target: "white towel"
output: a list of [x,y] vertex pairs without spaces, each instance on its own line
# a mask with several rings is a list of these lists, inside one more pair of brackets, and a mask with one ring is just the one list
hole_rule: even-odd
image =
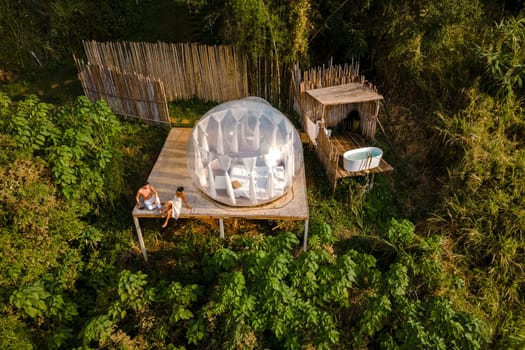
[[173,197],[175,198],[171,201],[172,205],[172,219],[173,217],[176,221],[177,220],[180,214],[182,206],[182,199],[178,197]]
[[319,121],[318,121],[314,123],[311,119],[307,118],[305,118],[307,123],[307,130],[306,130],[309,137],[313,144],[316,145],[316,140],[319,130]]

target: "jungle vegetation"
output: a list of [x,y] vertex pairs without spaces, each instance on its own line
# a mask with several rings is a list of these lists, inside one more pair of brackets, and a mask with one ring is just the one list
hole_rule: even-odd
[[[290,0],[129,0],[117,1],[87,0],[0,0],[0,349],[525,349],[525,104],[525,20],[522,1],[468,0]],[[305,149],[310,215],[309,250],[301,253],[302,224],[269,222],[227,222],[227,238],[219,239],[215,223],[182,219],[162,231],[155,219],[143,224],[151,262],[143,263],[131,219],[135,190],[145,181],[168,132],[165,128],[133,122],[113,114],[104,101],[91,102],[84,97],[72,61],[72,54],[81,55],[81,40],[189,41],[233,44],[254,60],[269,58],[283,64],[298,62],[304,67],[358,60],[365,75],[386,97],[380,115],[382,130],[377,137],[395,172],[376,177],[375,185],[366,192],[361,179],[342,180],[333,195],[324,180],[322,167],[311,150]],[[173,101],[174,113],[202,113],[203,102]]]

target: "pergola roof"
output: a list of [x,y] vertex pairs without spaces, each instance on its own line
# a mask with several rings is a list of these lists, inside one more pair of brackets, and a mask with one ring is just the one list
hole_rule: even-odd
[[341,105],[346,104],[364,102],[379,100],[383,99],[383,96],[379,94],[365,84],[361,83],[348,83],[329,87],[307,90],[306,93],[308,94],[321,104],[325,106]]

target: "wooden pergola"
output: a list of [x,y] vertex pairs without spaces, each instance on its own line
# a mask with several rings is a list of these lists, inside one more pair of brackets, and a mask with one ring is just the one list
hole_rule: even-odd
[[[316,152],[325,167],[326,172],[334,190],[338,179],[357,176],[371,175],[394,170],[382,157],[378,167],[362,171],[351,172],[344,169],[343,164],[343,154],[350,150],[368,146],[374,142],[376,130],[378,122],[379,104],[383,97],[369,84],[358,82],[343,84],[304,91],[303,106],[303,123],[306,128],[313,123],[318,123],[319,130],[314,141]],[[326,131],[338,126],[352,110],[358,111],[360,118],[360,132],[351,132],[347,130],[331,135]]]
[[382,100],[383,96],[378,93],[372,88],[365,83],[357,82],[350,83],[321,88],[309,90],[307,92],[310,96],[314,97],[317,101],[325,106],[329,106],[345,104],[356,103],[371,101]]
[[[214,201],[193,185],[192,178],[187,167],[186,156],[186,149],[192,130],[191,128],[172,128],[148,178],[148,182],[154,186],[163,202],[172,199],[178,186],[183,186],[189,203],[193,209],[182,208],[179,218],[219,219],[220,238],[224,238],[224,227],[223,220],[233,218],[272,220],[304,220],[303,250],[307,250],[307,243],[309,216],[309,210],[306,193],[306,181],[303,167],[300,174],[295,178],[292,188],[281,197],[271,203],[254,207],[231,207]],[[161,210],[140,210],[136,205],[132,212],[133,219],[143,256],[147,263],[147,253],[140,224],[139,218],[165,218]]]
[[379,110],[379,103],[384,97],[376,92],[375,89],[364,83],[356,82],[315,89],[307,90],[306,95],[310,97],[311,111],[308,116],[315,121],[320,120],[325,128],[329,128],[337,126],[346,116],[352,110],[357,110],[361,117],[361,134],[374,140],[377,123],[377,118]]

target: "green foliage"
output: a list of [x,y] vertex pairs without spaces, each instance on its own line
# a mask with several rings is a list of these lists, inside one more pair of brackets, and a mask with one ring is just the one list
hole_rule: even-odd
[[101,345],[108,341],[110,336],[112,333],[114,328],[114,324],[107,315],[103,315],[92,318],[89,322],[88,321],[82,333],[83,339],[83,345],[88,346],[91,342],[96,341]]
[[[415,234],[413,225],[409,222],[392,220],[384,235],[386,240],[397,250],[397,255],[386,271],[380,274],[374,285],[377,292],[365,298],[366,308],[358,323],[358,327],[353,339],[355,346],[363,346],[363,340],[367,337],[387,348],[428,348],[445,349],[450,347],[476,349],[480,349],[487,343],[486,328],[482,321],[472,315],[455,309],[449,300],[436,294],[443,293],[442,288],[447,288],[445,276],[440,266],[435,259],[440,247],[431,239],[422,239]],[[393,327],[382,328],[391,323]]]
[[[312,223],[308,251],[295,256],[294,249],[299,243],[295,235],[288,233],[266,238],[261,246],[243,246],[241,241],[236,241],[236,246],[213,248],[211,257],[203,259],[206,274],[215,274],[217,280],[210,295],[203,295],[206,301],[199,312],[189,310],[181,300],[168,317],[180,325],[186,317],[189,321],[186,336],[187,343],[212,348],[220,344],[225,348],[247,347],[296,348],[311,346],[318,348],[352,348],[382,344],[410,348],[456,346],[476,349],[486,344],[484,324],[477,318],[454,308],[449,300],[434,295],[447,287],[447,280],[436,258],[440,251],[439,241],[434,238],[423,239],[415,234],[413,225],[407,221],[393,220],[384,233],[384,239],[397,253],[393,261],[376,265],[376,259],[365,253],[349,250],[336,255],[330,245],[338,242],[328,225]],[[170,285],[180,295],[187,295],[180,283]],[[443,307],[447,314],[439,314],[438,307]],[[432,326],[438,321],[441,328]],[[464,332],[455,331],[463,326]],[[387,266],[384,271],[377,266]],[[196,300],[183,296],[187,301]]]
[[486,43],[478,48],[480,56],[486,60],[485,69],[487,75],[494,85],[492,88],[497,96],[510,99],[523,95],[524,90],[525,68],[524,60],[525,54],[525,18],[515,18],[511,17],[498,23],[493,29]]
[[[454,239],[454,252],[465,257],[458,263],[470,282],[470,292],[482,299],[491,300],[482,304],[483,310],[495,325],[502,322],[501,328],[496,331],[504,333],[505,337],[516,332],[523,334],[520,329],[523,318],[513,311],[523,310],[525,303],[517,281],[522,279],[523,271],[518,267],[524,264],[523,255],[519,253],[524,247],[522,236],[525,226],[523,211],[524,183],[525,158],[519,141],[522,134],[522,108],[508,100],[499,102],[473,88],[469,95],[470,103],[465,110],[453,116],[440,115],[443,126],[439,129],[458,158],[451,166],[444,190],[443,200],[435,222],[436,228]],[[499,311],[506,309],[503,313],[494,311],[495,304]]]
[[54,182],[65,199],[84,216],[91,211],[97,212],[103,203],[111,203],[122,189],[122,177],[114,176],[122,173],[120,144],[118,136],[121,131],[120,123],[105,103],[101,101],[93,103],[83,97],[78,98],[74,105],[53,109],[49,104],[41,103],[34,95],[16,104],[6,100],[4,105],[11,105],[2,110],[5,131],[11,134],[15,139],[17,148],[32,155],[41,157],[48,163]]
[[38,281],[33,284],[13,293],[10,298],[10,303],[16,307],[23,310],[29,317],[33,318],[42,317],[48,310],[45,300],[49,298],[52,295],[46,291],[41,281]]
[[14,158],[17,154],[14,145],[2,144],[9,155],[6,159],[0,159],[0,185],[3,189],[0,193],[0,262],[1,277],[0,285],[5,293],[15,286],[21,286],[29,284],[42,277],[48,272],[56,271],[64,286],[70,285],[81,267],[78,260],[78,256],[69,252],[69,241],[76,237],[85,225],[78,220],[74,211],[57,198],[55,189],[49,182],[48,175],[42,163],[37,158],[32,161]]
[[294,62],[301,59],[305,59],[308,48],[308,40],[312,27],[310,22],[311,8],[310,1],[296,0],[286,2],[271,0],[262,1],[258,0],[230,0],[225,2],[184,0],[178,0],[180,4],[184,3],[194,11],[203,13],[209,26],[218,26],[222,30],[221,34],[224,42],[233,44],[238,47],[250,57],[254,62],[269,56],[277,62]]
[[0,317],[0,348],[7,350],[31,350],[36,348],[33,345],[30,340],[30,329],[21,321],[15,317],[11,315],[7,316],[3,315],[3,317]]
[[148,302],[152,300],[151,294],[143,288],[147,283],[146,278],[147,276],[140,271],[134,274],[127,270],[122,270],[119,274],[118,293],[120,298],[120,302],[127,307],[137,312],[142,311]]
[[[81,97],[70,105],[56,106],[20,94],[25,89],[24,82],[1,89],[19,94],[20,101],[0,93],[0,260],[0,348],[211,348],[434,348],[439,349],[522,348],[525,337],[523,331],[523,195],[523,113],[519,98],[522,91],[523,22],[511,19],[497,23],[489,35],[484,5],[496,6],[493,2],[323,1],[296,1],[184,1],[203,10],[209,23],[219,24],[223,40],[243,48],[254,60],[268,55],[280,63],[306,58],[313,21],[318,23],[314,58],[324,61],[330,56],[343,60],[370,58],[370,68],[384,78],[384,91],[401,91],[414,107],[425,111],[420,119],[432,127],[436,120],[427,111],[465,108],[457,113],[442,112],[438,121],[446,142],[440,146],[450,167],[433,221],[414,224],[406,220],[393,220],[406,194],[397,192],[396,185],[380,181],[368,192],[360,191],[357,182],[348,183],[343,196],[330,197],[322,188],[321,172],[314,177],[321,190],[309,192],[310,218],[309,251],[299,252],[301,234],[277,231],[219,240],[186,226],[176,237],[149,236],[164,250],[151,253],[151,265],[144,267],[134,250],[135,240],[128,216],[134,190],[147,175],[167,131],[117,121],[103,102],[92,103]],[[141,13],[139,7],[150,2],[127,1],[116,4],[82,1],[37,3],[30,1],[0,2],[0,60],[8,67],[37,67],[32,51],[43,61],[70,54],[84,38],[106,40],[126,36]],[[466,97],[457,93],[476,79],[478,69],[485,70],[497,101],[474,90]],[[195,120],[210,108],[195,113],[199,102],[176,103],[174,117]],[[318,163],[306,163],[319,172]],[[425,230],[437,235],[420,236]],[[407,171],[406,182],[414,180]],[[477,56],[470,48],[477,44]]]
[[104,237],[103,232],[96,228],[91,226],[88,226],[83,229],[78,238],[80,247],[90,248],[89,250],[93,251],[99,246],[102,241]]
[[[107,297],[100,300],[101,303],[99,313],[92,317],[85,325],[82,331],[81,337],[84,347],[94,343],[98,346],[142,348],[143,345],[141,339],[132,339],[127,333],[130,328],[137,327],[140,332],[149,333],[153,326],[149,307],[155,298],[155,290],[152,288],[147,288],[147,275],[141,272],[133,273],[128,270],[121,270],[116,277],[118,281],[115,294],[111,293]],[[167,334],[163,334],[164,339]],[[156,337],[151,336],[152,340]]]
[[[331,195],[331,189],[325,188],[321,181],[316,179],[318,191],[309,193],[310,212],[313,229],[321,232],[325,229],[314,227],[319,222],[327,223],[337,238],[346,238],[350,235],[356,233],[360,230],[373,232],[387,225],[392,217],[396,216],[397,207],[392,197],[392,189],[388,182],[378,177],[374,180],[370,178],[348,178],[339,180],[335,193]],[[314,176],[324,178],[322,165],[316,163],[313,167],[320,170],[320,174]],[[368,180],[373,185],[369,188]],[[324,193],[326,198],[320,195]]]
[[78,314],[75,303],[68,301],[61,288],[47,288],[42,280],[38,280],[32,284],[21,288],[13,292],[10,298],[10,303],[18,309],[22,310],[26,315],[33,319],[41,319],[45,317],[53,319],[60,323],[64,323],[73,320]]
[[390,226],[387,231],[387,239],[393,244],[397,246],[407,246],[412,242],[415,237],[414,228],[413,224],[408,221],[403,221],[399,222],[393,219]]
[[475,44],[480,43],[481,34],[486,25],[486,18],[496,14],[483,12],[485,1],[428,1],[424,2],[380,0],[376,1],[365,0],[361,1],[329,0],[325,1],[315,1],[318,14],[315,18],[316,29],[310,43],[312,59],[319,64],[324,64],[332,59],[337,63],[344,63],[357,60],[361,63],[361,69],[367,77],[381,85],[382,92],[388,92],[389,98],[406,101],[405,106],[421,109],[421,118],[426,117],[429,111],[444,108],[460,108],[462,101],[456,97],[462,88],[469,86],[472,80],[476,78],[479,60],[473,49]]
[[[363,227],[363,215],[361,209],[361,202],[353,201],[348,202],[348,206],[341,205],[341,203],[334,198],[330,198],[324,199],[319,195],[310,194],[310,198],[309,202],[312,203],[310,210],[310,214],[312,218],[311,223],[313,226],[312,230],[317,230],[316,224],[321,223],[326,223],[332,231],[337,232],[350,228],[354,226]],[[321,233],[324,229],[319,228]]]
[[131,0],[127,0],[109,3],[103,0],[87,1],[82,0],[70,1],[57,0],[36,3],[30,0],[17,1],[15,6],[10,0],[1,0],[0,5],[0,46],[0,60],[10,69],[27,74],[24,70],[37,70],[40,65],[70,57],[71,53],[80,51],[82,47],[81,40],[124,37],[131,34],[129,28],[133,28],[140,22],[142,10],[141,2]]
[[184,127],[193,126],[202,116],[216,105],[216,103],[207,102],[207,103],[195,99],[183,101],[184,100],[176,101],[172,101],[168,103],[168,105],[172,126],[177,127],[177,126]]
[[457,93],[463,87],[469,85],[472,78],[470,74],[472,65],[476,62],[473,55],[472,48],[468,43],[475,43],[478,39],[478,30],[483,24],[484,19],[481,2],[477,1],[449,1],[418,3],[409,1],[395,2],[387,1],[382,3],[382,16],[387,16],[386,20],[381,21],[380,28],[376,27],[377,35],[384,36],[381,45],[375,49],[386,51],[377,57],[376,65],[381,74],[392,88],[398,91],[410,91],[409,95],[423,99],[430,109],[455,107]]
[[49,160],[51,164],[55,183],[58,185],[66,199],[81,202],[87,200],[86,204],[97,210],[99,203],[105,201],[111,202],[122,187],[122,179],[115,175],[121,173],[120,164],[121,152],[119,148],[119,142],[117,137],[121,131],[120,123],[104,101],[93,103],[83,97],[79,97],[73,107],[60,109],[55,117],[57,127],[63,130],[60,141],[50,148]]
[[182,320],[187,320],[193,318],[194,316],[192,312],[189,308],[190,305],[197,300],[199,290],[199,286],[195,284],[186,286],[184,286],[179,282],[172,282],[166,291],[167,294],[166,299],[173,302],[173,307],[171,315],[169,316],[169,320],[171,324],[175,324]]
[[320,348],[328,348],[339,340],[339,333],[332,315],[322,306],[347,303],[348,289],[352,284],[354,277],[353,267],[355,263],[347,258],[342,258],[336,267],[334,258],[324,250],[311,249],[296,260],[291,253],[299,242],[294,234],[284,233],[277,236],[267,238],[260,249],[245,251],[240,255],[220,249],[216,251],[209,263],[215,263],[223,268],[237,261],[236,266],[243,267],[242,273],[234,266],[221,274],[211,299],[203,308],[203,319],[207,325],[204,329],[217,329],[213,338],[216,342],[221,338],[227,348],[244,347],[254,347],[262,343],[258,341],[265,332],[273,334],[275,346],[290,348],[294,348],[311,342]]
[[57,130],[49,116],[51,109],[51,105],[40,102],[36,96],[31,96],[16,104],[16,109],[11,116],[7,108],[2,115],[3,118],[10,118],[6,127],[6,131],[15,137],[18,148],[31,150],[35,152],[42,151],[47,147],[55,142],[58,136]]
[[[33,326],[30,338],[21,329],[13,340],[13,344],[18,344],[23,348],[34,343],[36,347],[59,348],[73,340],[83,324],[78,322],[80,300],[87,297],[74,298],[77,280],[84,274],[84,248],[92,250],[99,246],[103,237],[99,229],[80,220],[81,216],[94,210],[89,203],[82,210],[78,210],[79,197],[88,195],[80,192],[83,186],[78,184],[70,184],[75,192],[66,202],[65,187],[54,182],[53,172],[61,171],[52,162],[57,150],[84,155],[73,166],[94,173],[112,175],[103,186],[112,186],[113,195],[119,192],[119,187],[115,186],[121,177],[109,172],[116,171],[120,152],[120,125],[104,104],[95,104],[80,98],[75,105],[57,108],[49,104],[41,103],[34,95],[17,102],[2,94],[0,98],[0,142],[4,151],[0,157],[0,223],[0,270],[1,300],[8,300],[11,307],[1,311],[12,313]],[[111,200],[112,196],[108,195],[105,200]]]
[[[231,38],[232,42],[236,42],[242,45],[249,45],[249,48],[244,46],[244,51],[249,53],[254,57],[259,57],[271,46],[272,42],[281,47],[283,38],[275,36],[275,32],[279,31],[278,26],[284,24],[281,22],[275,22],[274,12],[270,10],[270,4],[260,1],[240,1],[234,0],[228,2],[232,16],[227,22],[226,26],[227,36]],[[245,31],[246,28],[251,28],[251,30]]]

